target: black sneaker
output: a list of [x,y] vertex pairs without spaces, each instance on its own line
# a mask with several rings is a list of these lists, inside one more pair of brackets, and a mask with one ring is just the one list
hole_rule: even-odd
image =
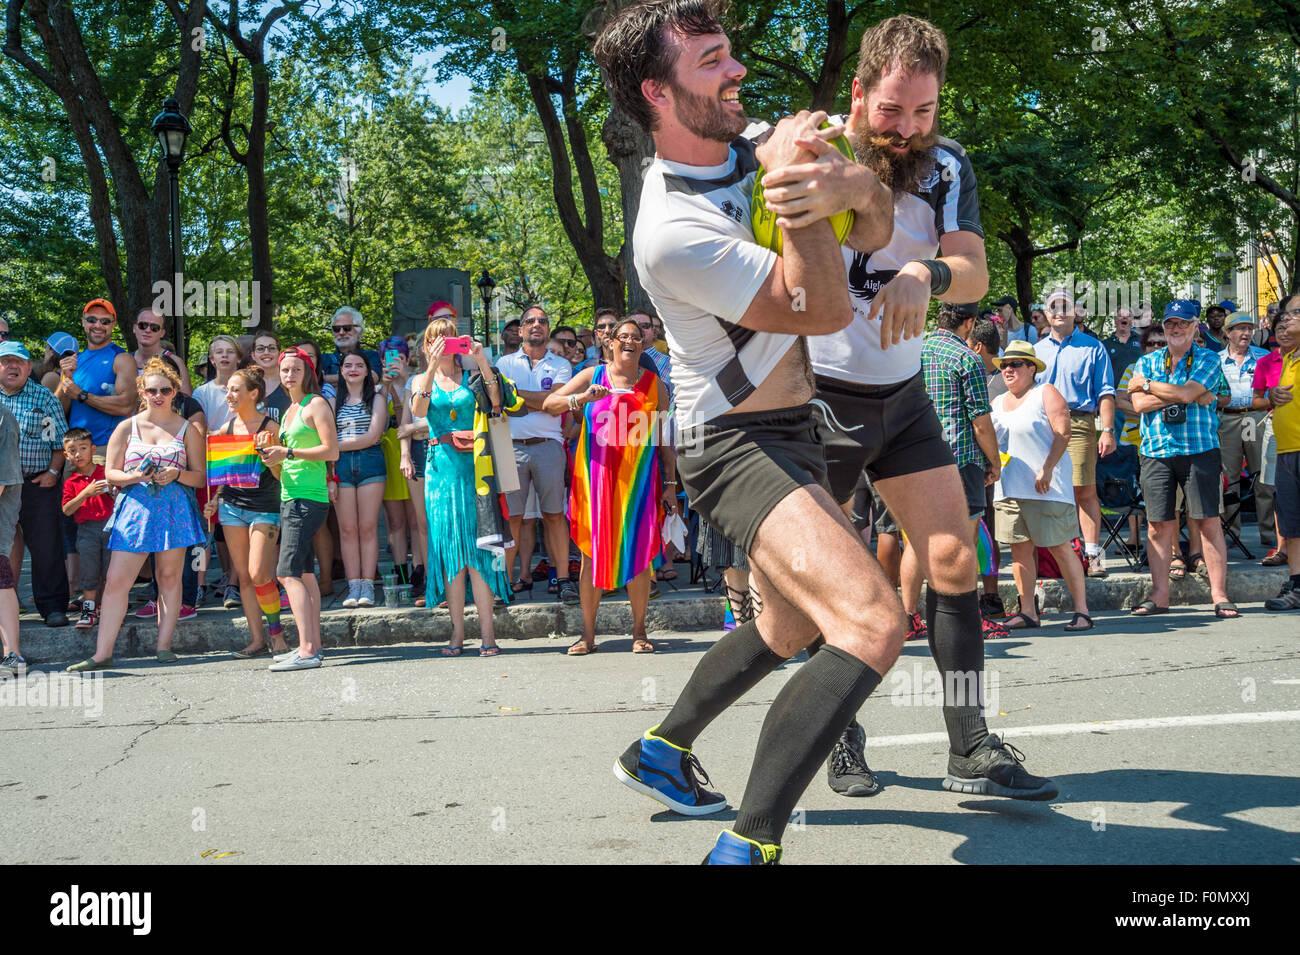
[[881,787],[877,779],[865,762],[864,754],[865,740],[865,731],[855,719],[836,742],[827,763],[827,781],[831,789],[838,794],[853,797],[872,796],[879,792]]
[[572,580],[565,579],[559,582],[558,593],[558,600],[568,605],[575,605],[580,603],[580,593],[576,584]]
[[1025,757],[1018,749],[1001,741],[998,736],[990,733],[969,756],[962,757],[950,753],[948,773],[942,784],[944,789],[964,794],[1000,796],[1033,801],[1043,801],[1055,798],[1059,789],[1051,779],[1032,776],[1021,765]]
[[1288,579],[1283,585],[1277,597],[1265,601],[1265,609],[1272,611],[1296,610],[1300,609],[1300,592],[1295,587],[1292,581]]
[[979,606],[982,616],[989,618],[998,618],[1005,615],[1005,608],[1002,598],[997,594],[982,594],[979,600]]

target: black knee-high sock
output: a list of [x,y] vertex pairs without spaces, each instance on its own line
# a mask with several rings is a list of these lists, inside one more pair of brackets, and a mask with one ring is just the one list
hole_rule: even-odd
[[700,661],[667,717],[659,725],[655,734],[681,748],[690,748],[701,732],[723,711],[786,660],[770,649],[759,634],[757,620],[742,624],[719,639]]
[[772,703],[760,734],[752,769],[734,828],[735,833],[762,843],[779,843],[793,808],[848,722],[881,681],[883,676],[838,647],[823,646],[787,683]]
[[[814,640],[805,650],[810,661],[813,656],[818,650],[826,645],[824,637],[819,634]],[[856,728],[861,728],[854,714],[850,719],[845,729],[841,735],[846,734]]]
[[973,751],[988,734],[981,703],[984,690],[984,650],[981,615],[976,591],[955,595],[942,594],[929,587],[926,598],[926,613],[931,653],[943,678],[943,714],[952,752],[964,756]]

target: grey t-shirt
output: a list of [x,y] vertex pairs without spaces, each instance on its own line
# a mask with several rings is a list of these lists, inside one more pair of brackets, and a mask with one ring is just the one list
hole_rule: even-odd
[[0,402],[0,486],[22,485],[23,479],[19,454],[19,425],[14,415],[4,404]]

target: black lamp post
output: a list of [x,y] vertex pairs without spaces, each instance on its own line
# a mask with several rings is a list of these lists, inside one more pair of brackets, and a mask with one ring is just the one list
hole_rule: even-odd
[[174,318],[173,338],[178,354],[184,359],[187,354],[183,313],[183,294],[179,192],[179,168],[184,158],[186,140],[192,128],[188,120],[180,111],[178,101],[174,98],[169,98],[164,101],[163,110],[154,120],[151,127],[161,146],[163,155],[168,167],[170,188],[173,302]]
[[489,305],[496,283],[485,269],[477,283],[484,309],[483,330],[482,341],[485,346],[489,343]]

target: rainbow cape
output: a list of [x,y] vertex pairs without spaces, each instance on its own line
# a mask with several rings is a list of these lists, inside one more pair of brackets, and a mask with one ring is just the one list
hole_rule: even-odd
[[260,457],[255,449],[255,440],[253,435],[218,434],[207,437],[207,486],[255,487],[259,484],[263,467]]
[[[571,534],[580,551],[591,558],[593,586],[607,590],[618,589],[651,565],[662,549],[661,526],[664,515],[660,499],[662,491],[657,451],[659,435],[657,375],[645,370],[630,394],[612,394],[585,406],[583,424],[575,454],[570,499]],[[605,366],[599,367],[592,384],[606,384]]]

